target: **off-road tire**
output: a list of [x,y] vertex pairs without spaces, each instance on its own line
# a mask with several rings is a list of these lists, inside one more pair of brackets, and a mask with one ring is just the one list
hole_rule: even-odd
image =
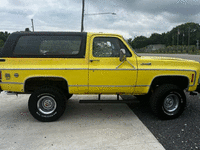
[[165,120],[169,119],[173,119],[179,117],[183,112],[185,108],[186,104],[186,97],[184,91],[179,88],[178,86],[171,84],[165,84],[160,86],[155,90],[150,99],[150,102],[151,108],[154,114],[161,119]]
[[152,94],[150,91],[148,94],[142,95],[133,95],[141,102],[139,103],[144,103],[149,104],[149,101]]
[[74,94],[65,94],[65,96],[67,99],[67,100],[71,98],[73,95]]
[[30,112],[34,118],[40,121],[44,122],[48,122],[55,121],[61,117],[65,110],[65,96],[62,92],[62,91],[55,87],[48,86],[44,86],[44,87],[39,88],[34,92],[31,95],[29,99],[28,106]]

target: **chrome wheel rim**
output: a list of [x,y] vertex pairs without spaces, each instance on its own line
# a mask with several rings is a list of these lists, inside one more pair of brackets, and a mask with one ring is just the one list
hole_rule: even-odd
[[179,106],[179,101],[180,103],[179,99],[180,99],[178,95],[174,94],[169,94],[164,100],[163,107],[166,113],[171,114],[172,114],[177,110]]
[[57,107],[56,102],[51,96],[43,96],[38,100],[37,105],[37,109],[42,113],[46,115],[50,114],[55,111],[56,107]]

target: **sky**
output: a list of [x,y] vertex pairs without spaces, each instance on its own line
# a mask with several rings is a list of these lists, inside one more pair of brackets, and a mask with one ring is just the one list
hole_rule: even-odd
[[[84,32],[92,32],[115,33],[123,35],[127,39],[142,35],[148,37],[153,33],[162,33],[167,32],[178,25],[188,22],[194,22],[200,24],[200,0],[108,0],[85,0]],[[7,31],[10,33],[17,31],[24,31],[26,27],[32,29],[31,19],[33,19],[35,31],[74,31],[79,32],[81,28],[82,4],[82,0],[0,0],[0,31]],[[116,15],[109,14],[93,15],[91,15],[100,13],[116,13]]]

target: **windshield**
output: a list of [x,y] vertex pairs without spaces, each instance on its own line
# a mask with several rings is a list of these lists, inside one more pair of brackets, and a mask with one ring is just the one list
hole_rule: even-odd
[[128,41],[124,39],[131,50],[139,57],[142,57],[136,53],[136,52],[128,42]]

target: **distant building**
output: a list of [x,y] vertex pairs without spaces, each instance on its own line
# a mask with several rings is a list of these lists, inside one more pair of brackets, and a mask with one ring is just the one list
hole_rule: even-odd
[[145,48],[147,48],[147,50],[152,50],[152,51],[156,50],[167,47],[163,44],[151,44],[153,45],[149,45]]

